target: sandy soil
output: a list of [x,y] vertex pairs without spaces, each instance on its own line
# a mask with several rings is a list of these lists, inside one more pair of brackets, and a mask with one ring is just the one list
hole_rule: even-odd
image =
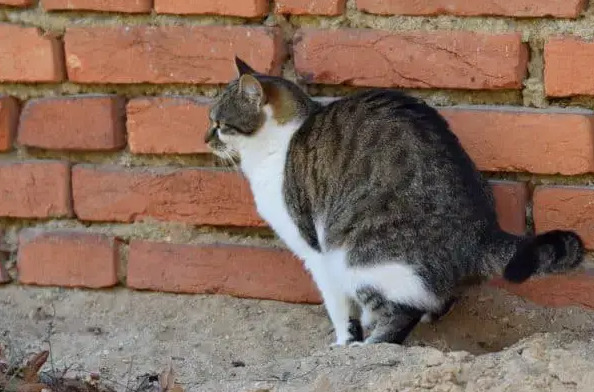
[[[18,355],[26,355],[48,345],[46,341],[50,337],[54,368],[71,367],[73,373],[97,372],[119,384],[133,383],[135,375],[158,372],[172,361],[180,382],[189,391],[237,391],[276,388],[271,390],[346,391],[344,370],[354,367],[352,385],[369,385],[369,378],[390,380],[405,369],[415,372],[438,357],[440,364],[479,363],[490,356],[481,354],[498,351],[528,337],[536,341],[550,339],[551,350],[566,344],[582,342],[575,347],[586,347],[594,331],[594,312],[579,308],[545,309],[490,287],[472,289],[441,322],[419,327],[403,348],[395,346],[330,350],[328,346],[333,339],[331,326],[321,306],[299,305],[268,301],[238,299],[224,296],[178,295],[136,292],[123,289],[95,291],[24,287],[10,285],[0,288],[0,340]],[[533,391],[513,389],[459,389],[471,391]],[[384,391],[427,390],[413,385],[408,389],[368,389]],[[564,332],[560,335],[530,337],[539,332]],[[449,384],[438,377],[435,385],[445,388]],[[572,382],[572,391],[578,391],[579,382]],[[479,356],[459,353],[460,349]],[[496,355],[508,355],[508,351]]]

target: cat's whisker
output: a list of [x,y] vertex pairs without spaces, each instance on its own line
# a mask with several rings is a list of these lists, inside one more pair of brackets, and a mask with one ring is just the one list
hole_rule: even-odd
[[224,152],[227,158],[227,160],[232,166],[235,171],[239,171],[239,169],[235,161],[230,153],[226,150]]

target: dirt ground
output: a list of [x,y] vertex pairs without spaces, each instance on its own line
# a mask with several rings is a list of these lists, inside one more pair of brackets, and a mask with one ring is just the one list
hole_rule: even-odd
[[[103,379],[108,379],[121,387],[141,374],[159,372],[171,362],[185,391],[376,391],[563,391],[594,392],[594,312],[579,308],[545,309],[488,286],[472,289],[443,320],[431,325],[421,325],[404,347],[385,345],[330,350],[329,345],[333,339],[331,326],[321,306],[289,304],[271,301],[238,299],[224,296],[178,295],[129,291],[125,289],[97,291],[26,287],[10,285],[0,288],[0,341],[12,350],[11,354],[25,356],[47,346],[50,341],[54,368],[70,367],[72,373],[100,372]],[[577,360],[570,376],[555,368]],[[495,380],[506,377],[516,381],[509,385]],[[520,341],[518,345],[501,352],[489,354],[513,345]],[[535,352],[526,357],[525,352]]]

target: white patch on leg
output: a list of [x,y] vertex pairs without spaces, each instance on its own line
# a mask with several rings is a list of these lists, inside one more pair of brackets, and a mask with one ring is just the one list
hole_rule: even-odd
[[356,289],[370,286],[381,292],[388,299],[397,303],[416,307],[422,309],[438,309],[442,302],[430,291],[426,287],[423,281],[413,267],[407,264],[394,261],[389,263],[382,263],[377,265],[366,267],[357,267],[350,270],[353,288],[355,293]]
[[371,328],[375,320],[373,312],[372,312],[366,307],[362,307],[361,318],[361,323],[364,328],[367,329]]
[[342,259],[345,252],[338,252],[327,254],[320,254],[315,257],[305,260],[306,267],[311,273],[322,295],[325,307],[335,330],[336,340],[333,346],[344,346],[351,337],[349,331],[349,317],[351,313],[351,298],[345,288],[343,276],[340,266],[343,262]]

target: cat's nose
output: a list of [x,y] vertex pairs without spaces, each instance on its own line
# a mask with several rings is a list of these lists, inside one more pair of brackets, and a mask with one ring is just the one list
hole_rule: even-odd
[[204,141],[207,144],[215,138],[216,134],[216,128],[214,127],[210,127],[206,133]]

